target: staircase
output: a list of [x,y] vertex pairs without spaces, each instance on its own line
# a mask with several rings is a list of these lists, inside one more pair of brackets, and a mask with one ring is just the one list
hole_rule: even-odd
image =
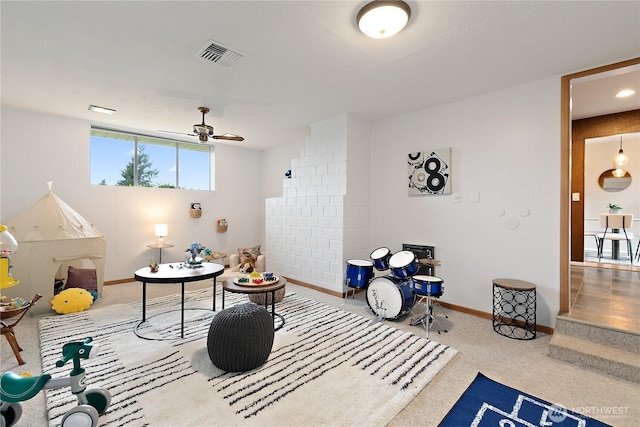
[[587,322],[561,316],[557,316],[554,333],[549,345],[549,356],[561,360],[631,381],[640,383],[640,334],[633,332],[591,324]]

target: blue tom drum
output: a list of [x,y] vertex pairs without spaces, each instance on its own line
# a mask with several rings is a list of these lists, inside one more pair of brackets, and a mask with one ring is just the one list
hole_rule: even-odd
[[381,247],[371,252],[370,257],[374,265],[377,270],[382,271],[389,269],[389,259],[391,256],[391,252],[389,248]]
[[346,261],[346,265],[345,282],[348,287],[360,289],[362,288],[366,288],[373,277],[373,263],[367,260],[351,259]]
[[420,265],[417,257],[412,251],[401,251],[392,255],[389,260],[389,266],[393,275],[400,278],[405,278],[414,276],[418,272]]
[[444,290],[443,283],[443,279],[433,276],[417,275],[412,278],[412,291],[416,294],[422,296],[426,296],[437,297],[441,296]]

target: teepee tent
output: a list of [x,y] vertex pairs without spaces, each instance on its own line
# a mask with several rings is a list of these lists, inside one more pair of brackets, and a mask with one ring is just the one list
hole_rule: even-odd
[[11,288],[11,292],[25,298],[30,298],[36,293],[43,294],[43,301],[30,310],[36,313],[50,312],[49,301],[53,298],[55,278],[66,278],[68,266],[79,268],[87,268],[86,263],[94,264],[96,270],[98,293],[101,297],[104,278],[106,247],[105,236],[88,221],[51,191],[51,183],[48,183],[48,192],[39,200],[20,214],[7,227],[18,243],[19,249],[11,256],[12,274],[20,283],[17,287]]

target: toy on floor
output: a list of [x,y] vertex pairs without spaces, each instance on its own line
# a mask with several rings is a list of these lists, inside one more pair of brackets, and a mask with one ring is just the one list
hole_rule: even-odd
[[55,363],[58,368],[64,366],[69,360],[73,360],[73,368],[68,377],[52,379],[50,374],[43,374],[39,376],[29,377],[19,375],[13,372],[4,372],[0,378],[0,410],[2,426],[14,426],[21,417],[22,409],[20,402],[27,401],[44,389],[54,389],[69,387],[78,400],[78,405],[66,412],[60,424],[63,427],[78,426],[95,427],[98,423],[98,417],[105,413],[111,402],[111,394],[105,388],[97,388],[86,390],[85,370],[81,366],[80,359],[93,359],[99,352],[99,346],[92,344],[92,338],[88,337],[81,341],[74,341],[66,343],[62,350],[63,357]]
[[87,290],[80,288],[70,288],[64,290],[56,295],[54,297],[51,302],[53,310],[59,314],[66,314],[80,312],[89,308],[92,304],[94,300],[93,295]]

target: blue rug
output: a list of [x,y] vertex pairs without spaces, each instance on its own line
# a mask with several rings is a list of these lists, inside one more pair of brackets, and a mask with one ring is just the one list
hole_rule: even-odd
[[438,426],[445,427],[460,427],[464,426],[485,427],[491,426],[528,427],[535,426],[570,427],[586,427],[609,426],[601,422],[550,403],[496,382],[479,373],[474,380]]

